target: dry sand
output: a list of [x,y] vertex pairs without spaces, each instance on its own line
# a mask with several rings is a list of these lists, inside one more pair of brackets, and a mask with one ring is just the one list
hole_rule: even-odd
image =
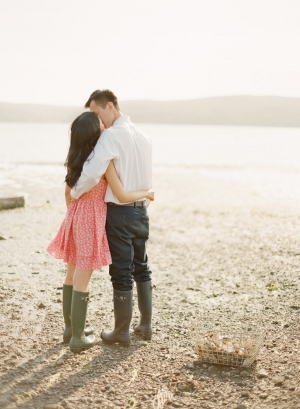
[[[157,408],[283,408],[300,408],[299,366],[300,362],[299,325],[300,304],[298,292],[299,284],[300,237],[299,233],[300,209],[285,201],[264,197],[250,187],[199,173],[196,169],[155,168],[156,201],[149,209],[151,221],[151,235],[148,251],[155,286],[153,300],[154,307],[153,316],[154,335],[151,342],[144,342],[132,333],[132,347],[107,346],[102,343],[99,336],[102,328],[111,328],[113,324],[112,291],[107,270],[93,273],[88,319],[95,328],[98,341],[95,348],[75,356],[61,343],[63,326],[61,292],[65,271],[65,264],[50,257],[45,250],[64,217],[63,186],[57,183],[59,173],[45,172],[40,182],[24,181],[16,171],[16,181],[27,194],[26,208],[0,212],[0,234],[5,240],[0,240],[0,303],[1,307],[0,326],[0,407],[7,408]],[[256,361],[250,368],[237,368],[200,363],[192,345],[188,330],[193,319],[202,328],[209,328],[211,313],[221,314],[222,323],[235,322],[234,313],[243,312],[246,307],[249,311],[260,310],[254,317],[258,325],[270,325],[267,337]],[[138,322],[138,309],[135,301],[133,325]],[[276,291],[267,291],[271,283]]]

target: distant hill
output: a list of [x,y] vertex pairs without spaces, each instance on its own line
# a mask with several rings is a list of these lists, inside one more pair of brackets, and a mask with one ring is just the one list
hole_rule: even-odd
[[[268,96],[225,96],[223,97],[215,97],[192,100],[170,101],[152,101],[148,100],[134,101],[120,101],[120,106],[123,113],[129,115],[134,122],[141,123],[182,124],[219,125],[271,126],[278,127],[300,127],[300,98],[292,98]],[[79,114],[84,111],[84,108],[76,107],[0,103],[0,122],[71,122]]]
[[85,108],[76,107],[58,106],[48,105],[26,104],[18,104],[6,103],[0,102],[0,122],[72,122],[76,116],[83,112]]

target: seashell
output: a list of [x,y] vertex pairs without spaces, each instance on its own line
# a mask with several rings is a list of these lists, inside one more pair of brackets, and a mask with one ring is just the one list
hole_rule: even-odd
[[249,358],[247,358],[243,361],[242,365],[245,366],[247,366],[251,364],[252,362],[253,361]]
[[243,343],[241,343],[243,347],[248,349],[249,348],[254,348],[256,346],[257,342],[255,339],[248,339],[244,341],[241,342]]
[[234,346],[233,348],[232,344],[223,344],[222,349],[226,352],[230,354],[230,353],[234,353],[235,351]]

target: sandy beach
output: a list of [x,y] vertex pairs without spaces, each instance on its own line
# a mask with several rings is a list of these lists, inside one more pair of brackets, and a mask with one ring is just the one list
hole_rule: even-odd
[[[153,274],[154,293],[153,338],[151,342],[145,342],[133,334],[130,348],[104,345],[100,338],[101,328],[109,328],[113,325],[112,290],[107,269],[93,272],[88,320],[94,327],[98,341],[95,348],[75,356],[62,341],[63,320],[62,315],[61,292],[65,271],[64,263],[50,257],[45,250],[66,214],[61,180],[64,170],[59,166],[44,171],[39,179],[22,178],[22,167],[15,169],[14,177],[20,188],[27,196],[25,208],[0,212],[0,236],[6,240],[0,240],[0,286],[1,322],[0,331],[1,389],[0,406],[4,408],[151,408],[295,408],[300,407],[299,370],[300,359],[299,330],[299,265],[300,247],[299,228],[300,210],[295,204],[281,198],[267,197],[246,185],[199,172],[196,167],[181,169],[170,166],[155,166],[155,180],[156,200],[150,207],[151,231],[148,252]],[[246,310],[252,314],[259,328],[269,325],[268,333],[257,359],[249,369],[201,363],[192,345],[189,329],[193,319],[202,328],[209,328],[211,315],[219,313],[224,323],[238,323],[233,315]],[[138,321],[138,308],[135,300],[132,328]],[[5,194],[11,193],[11,187],[6,186]]]

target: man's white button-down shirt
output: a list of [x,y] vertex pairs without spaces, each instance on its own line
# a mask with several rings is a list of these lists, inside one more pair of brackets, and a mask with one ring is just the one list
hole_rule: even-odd
[[[88,191],[98,183],[101,177],[106,171],[109,164],[110,160],[114,160],[115,167],[121,181],[126,191],[147,190],[152,187],[152,144],[151,139],[135,126],[130,120],[129,116],[123,115],[114,122],[113,126],[103,131],[94,149],[88,159],[85,163],[80,177],[76,184],[71,191],[71,196],[77,199],[84,193]],[[119,204],[118,200],[113,193],[110,187],[108,186],[105,198],[105,202],[113,202]]]

